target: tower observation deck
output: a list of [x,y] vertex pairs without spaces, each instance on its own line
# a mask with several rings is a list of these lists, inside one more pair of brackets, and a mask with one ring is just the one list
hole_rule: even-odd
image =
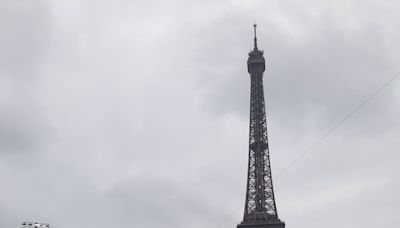
[[266,116],[264,95],[263,86],[263,74],[265,70],[265,60],[263,56],[263,51],[258,49],[257,44],[256,24],[254,24],[254,48],[249,54],[247,65],[248,71],[250,75],[251,81],[250,114],[249,139],[249,152],[247,184],[246,197],[243,220],[236,228],[284,228],[285,224],[278,217],[274,193],[271,170],[270,157],[270,152],[268,144],[268,140]]

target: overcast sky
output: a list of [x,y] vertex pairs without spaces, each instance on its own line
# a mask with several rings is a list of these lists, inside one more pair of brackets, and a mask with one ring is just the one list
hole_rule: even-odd
[[330,228],[356,228],[397,227],[400,222],[400,140],[400,78],[393,81],[311,151],[287,169],[292,162],[379,88],[400,72],[400,3],[396,1],[355,1],[245,0],[203,1],[71,0],[0,0],[0,228],[20,227],[23,221],[49,222],[54,228],[162,227],[167,228],[233,228],[242,220],[247,171],[250,80],[246,66],[247,55],[252,45],[252,23],[255,18],[258,24],[259,47],[264,50],[266,61],[264,84],[274,184],[279,216],[289,227]]

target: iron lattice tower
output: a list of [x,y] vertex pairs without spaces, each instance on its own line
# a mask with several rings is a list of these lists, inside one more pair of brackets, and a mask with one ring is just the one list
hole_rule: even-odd
[[258,49],[257,45],[256,24],[254,24],[254,48],[249,54],[247,65],[251,80],[250,118],[249,135],[249,149],[248,172],[246,197],[243,221],[238,226],[238,228],[256,227],[262,228],[266,227],[271,228],[285,228],[285,223],[279,220],[278,216],[274,194],[269,153],[266,116],[263,86],[263,73],[265,70],[265,60],[263,56],[263,51]]

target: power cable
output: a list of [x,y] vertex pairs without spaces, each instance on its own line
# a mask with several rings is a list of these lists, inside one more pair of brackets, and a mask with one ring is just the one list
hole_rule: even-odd
[[303,152],[278,174],[276,177],[277,178],[283,174],[289,169],[298,161],[311,151],[325,139],[335,130],[341,125],[348,119],[351,117],[358,111],[363,107],[374,97],[378,94],[392,82],[397,78],[400,76],[400,74],[397,74],[397,75],[393,77],[376,90],[363,101],[354,109],[341,120],[339,121],[332,127],[314,143],[306,150]]

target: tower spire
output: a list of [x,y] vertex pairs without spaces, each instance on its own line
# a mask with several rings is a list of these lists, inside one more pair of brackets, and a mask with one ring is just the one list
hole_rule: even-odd
[[254,50],[258,50],[257,43],[257,36],[256,31],[257,25],[255,21],[254,21],[253,25],[254,33]]

